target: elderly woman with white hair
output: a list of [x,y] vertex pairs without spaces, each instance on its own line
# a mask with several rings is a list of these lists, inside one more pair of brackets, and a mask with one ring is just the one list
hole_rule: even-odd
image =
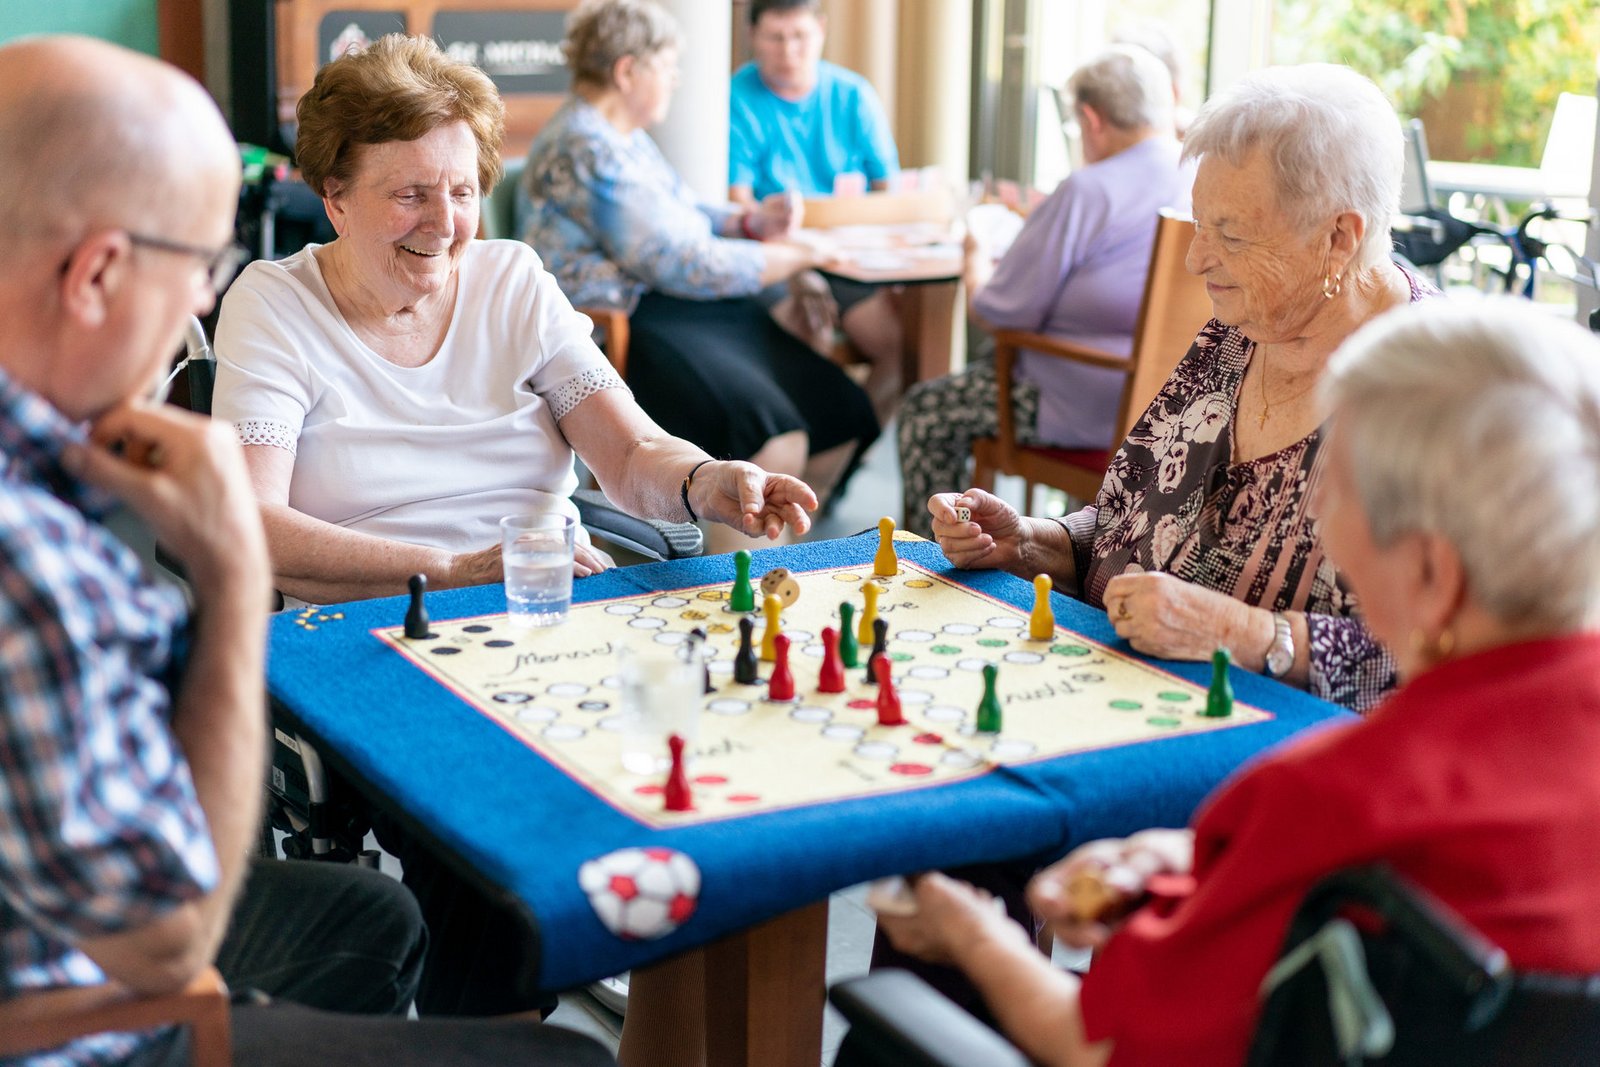
[[[1361,711],[1373,705],[1394,682],[1393,661],[1355,618],[1356,599],[1322,550],[1313,492],[1323,473],[1324,413],[1317,388],[1332,352],[1357,328],[1387,310],[1437,293],[1391,261],[1390,217],[1397,206],[1403,155],[1399,120],[1374,84],[1345,67],[1316,64],[1263,70],[1248,76],[1203,106],[1183,145],[1185,157],[1200,160],[1192,194],[1196,228],[1187,268],[1204,278],[1215,315],[1117,452],[1093,505],[1060,520],[1027,518],[982,490],[934,495],[926,504],[944,553],[959,566],[1001,568],[1027,577],[1049,572],[1056,586],[1108,611],[1118,633],[1143,653],[1164,658],[1200,660],[1227,646],[1237,663]],[[971,508],[971,522],[957,522],[957,505]]]
[[[1326,545],[1362,602],[1372,633],[1394,649],[1404,684],[1367,718],[1294,741],[1222,788],[1199,813],[1192,831],[1161,831],[1084,846],[1034,880],[1029,899],[1067,941],[1100,949],[1085,978],[1053,970],[1020,927],[996,915],[970,887],[938,874],[918,880],[916,917],[881,921],[898,944],[925,957],[954,963],[975,981],[1005,1030],[1040,1064],[1166,1063],[1241,1064],[1260,1010],[1258,990],[1303,895],[1319,879],[1345,867],[1382,862],[1445,903],[1521,968],[1574,974],[1600,971],[1600,774],[1600,441],[1600,343],[1577,327],[1516,304],[1453,307],[1442,304],[1387,315],[1338,351],[1319,391],[1331,410],[1319,508]],[[1109,863],[1136,886],[1157,873],[1193,874],[1193,889],[1137,911],[1114,929],[1068,918],[1063,889],[1071,878]]]
[[[1067,85],[1082,134],[1086,165],[1065,179],[1031,214],[999,263],[974,232],[965,241],[964,277],[971,317],[993,328],[1031,331],[1124,356],[1131,351],[1135,324],[1160,208],[1187,206],[1191,172],[1180,165],[1170,76],[1159,58],[1136,46],[1115,46],[1075,70]],[[997,433],[999,387],[993,362],[985,360],[954,374],[915,386],[908,392],[898,420],[905,514],[910,530],[931,537],[932,526],[922,506],[932,492],[962,485],[973,440]],[[1103,448],[1112,435],[1125,374],[1023,351],[1011,386],[1018,439],[1065,448]]]

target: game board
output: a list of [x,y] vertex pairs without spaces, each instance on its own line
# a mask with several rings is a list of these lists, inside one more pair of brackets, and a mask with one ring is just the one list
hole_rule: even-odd
[[[1027,613],[903,559],[896,577],[874,577],[871,564],[796,573],[802,595],[783,614],[783,629],[793,644],[797,697],[793,702],[769,702],[765,685],[742,686],[731,679],[739,616],[726,610],[727,584],[697,586],[575,605],[565,625],[537,630],[512,629],[499,614],[434,623],[427,639],[406,639],[400,625],[374,629],[375,636],[618,810],[650,826],[673,826],[944,783],[993,772],[995,768],[1180,734],[1212,731],[1271,720],[1271,714],[1239,702],[1229,718],[1207,718],[1205,689],[1059,627],[1052,641],[1030,640]],[[675,814],[663,811],[661,778],[634,775],[620,765],[622,714],[616,652],[619,644],[677,646],[695,626],[707,630],[713,692],[705,696],[689,771],[695,810]],[[816,692],[823,626],[838,627],[840,601],[862,605],[861,585],[870,580],[885,588],[877,612],[890,623],[888,648],[908,726],[879,727],[864,669],[849,669],[846,693]],[[972,721],[983,690],[982,667],[997,662],[1004,719],[999,734],[977,734]]]

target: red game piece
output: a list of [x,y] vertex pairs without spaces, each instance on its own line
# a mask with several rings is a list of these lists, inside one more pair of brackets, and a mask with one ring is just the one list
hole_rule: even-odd
[[839,650],[839,632],[831,627],[824,627],[821,633],[824,650],[824,656],[818,679],[818,691],[825,693],[836,693],[845,692],[846,682],[842,657]]
[[788,662],[790,641],[786,635],[780,633],[774,636],[774,665],[769,678],[768,700],[788,701],[795,699],[795,681]]
[[664,789],[665,810],[671,812],[685,812],[693,810],[692,796],[684,765],[684,749],[685,743],[682,737],[674,733],[668,737],[668,744],[671,756],[671,765]]
[[899,698],[894,688],[891,671],[891,665],[887,655],[880,653],[872,658],[871,664],[878,683],[877,707],[879,726],[894,726],[907,724],[903,715]]

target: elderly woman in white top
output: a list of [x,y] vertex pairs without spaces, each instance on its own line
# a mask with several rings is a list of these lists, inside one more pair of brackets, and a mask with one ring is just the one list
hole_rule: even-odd
[[[640,408],[590,339],[591,324],[569,304],[530,247],[514,241],[476,242],[480,201],[499,177],[505,108],[485,74],[448,58],[431,40],[393,35],[324,67],[299,106],[298,157],[307,182],[321,194],[339,239],[276,262],[253,264],[224,300],[217,341],[219,370],[213,414],[238,424],[262,508],[280,590],[301,600],[325,602],[397,593],[414,572],[441,588],[500,580],[498,520],[506,514],[571,507],[575,448],[612,500],[638,515],[671,520],[709,518],[753,535],[806,530],[816,497],[803,482],[744,463],[715,461],[699,448],[665,433]],[[585,545],[577,551],[579,576],[610,565],[604,554]]]

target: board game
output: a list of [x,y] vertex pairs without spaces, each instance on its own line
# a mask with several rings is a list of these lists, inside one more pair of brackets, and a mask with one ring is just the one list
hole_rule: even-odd
[[[618,810],[649,826],[674,826],[946,783],[1056,756],[1268,721],[1273,715],[1240,702],[1226,718],[1206,717],[1206,689],[1060,627],[1048,641],[1029,638],[1029,613],[902,559],[893,577],[875,576],[872,563],[792,574],[801,594],[782,614],[782,631],[791,641],[796,698],[769,701],[765,681],[773,664],[761,663],[761,684],[741,685],[732,680],[739,615],[728,610],[729,585],[702,585],[574,605],[565,624],[540,630],[513,629],[500,614],[433,623],[427,638],[408,639],[400,625],[373,629],[374,636]],[[665,811],[662,776],[639,776],[622,768],[619,646],[680,646],[695,626],[705,630],[712,692],[705,695],[687,771],[693,791],[692,811]],[[907,724],[880,727],[876,711],[877,687],[866,681],[865,660],[847,672],[845,693],[818,692],[823,627],[839,627],[841,601],[863,610],[863,585],[879,584],[878,615],[889,623],[887,651]],[[987,664],[998,665],[996,691],[1004,714],[999,732],[978,732],[975,721]]]

